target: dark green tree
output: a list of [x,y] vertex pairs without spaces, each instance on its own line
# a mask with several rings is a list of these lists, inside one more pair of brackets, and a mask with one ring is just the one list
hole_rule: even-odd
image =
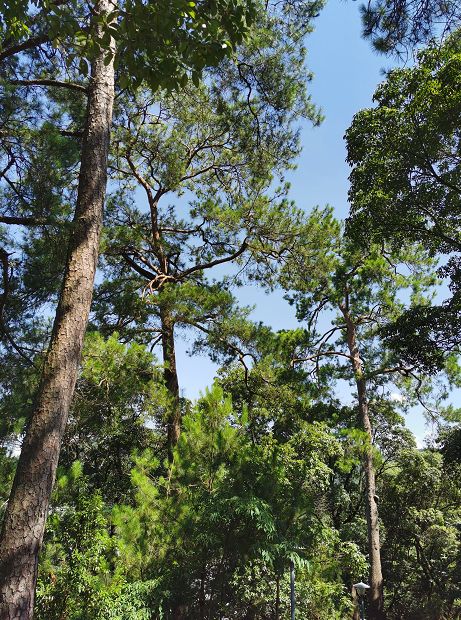
[[460,507],[459,464],[448,464],[437,450],[425,450],[405,449],[383,470],[380,503],[380,513],[386,534],[382,551],[383,567],[386,575],[387,607],[389,619],[412,618],[418,619],[457,618],[460,612],[460,582],[461,578],[459,521]]
[[104,617],[108,600],[116,598],[125,584],[122,567],[117,565],[117,539],[110,535],[110,514],[103,502],[100,491],[89,491],[86,478],[82,474],[81,465],[77,460],[65,475],[61,469],[57,476],[57,484],[53,494],[52,503],[53,507],[48,519],[38,576],[36,617],[45,620],[58,620],[64,617],[74,620],[86,618],[90,612],[94,619]]
[[[156,477],[151,453],[143,455],[132,477],[137,489],[135,506],[116,509],[116,522],[122,537],[122,559],[133,579],[160,579],[155,609],[161,606],[168,617],[214,618],[225,617],[277,617],[277,603],[281,614],[286,609],[288,582],[282,578],[291,558],[296,562],[302,576],[306,561],[324,533],[313,513],[315,501],[329,476],[325,458],[336,453],[338,445],[324,425],[303,424],[287,441],[280,443],[269,435],[256,444],[247,431],[248,415],[235,416],[229,399],[223,400],[222,390],[214,385],[184,420],[184,430],[174,451],[174,460],[167,477]],[[282,604],[277,596],[277,581],[285,592]]]

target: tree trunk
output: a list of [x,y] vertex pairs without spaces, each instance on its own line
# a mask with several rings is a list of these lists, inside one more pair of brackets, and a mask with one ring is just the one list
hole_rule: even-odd
[[275,615],[275,620],[279,620],[280,599],[280,577],[278,574],[276,577],[276,594]]
[[352,620],[361,620],[361,616],[360,603],[359,597],[353,585],[352,586],[352,593],[353,609]]
[[181,417],[179,397],[179,385],[176,364],[174,336],[174,323],[170,307],[166,306],[162,306],[160,310],[162,333],[163,361],[165,365],[164,374],[165,385],[171,396],[170,410],[167,423],[167,435],[168,457],[170,464],[173,459],[173,449],[177,444],[179,440],[181,429]]
[[384,620],[383,599],[383,583],[380,554],[379,526],[378,521],[378,508],[376,500],[375,483],[375,476],[373,460],[372,431],[369,419],[365,379],[361,378],[356,383],[359,402],[359,413],[362,426],[368,435],[369,441],[364,453],[363,462],[366,484],[366,512],[368,535],[370,574],[370,590],[368,591],[369,611],[370,620]]
[[[104,53],[93,61],[88,96],[87,116],[73,232],[70,239],[63,283],[49,346],[33,413],[28,424],[4,521],[0,541],[0,620],[32,620],[38,562],[60,449],[77,375],[89,313],[100,242],[107,177],[107,168],[114,93],[114,76],[113,61],[104,67]],[[101,0],[95,8],[101,12],[109,12],[110,0]]]
[[206,567],[204,563],[201,570],[200,585],[199,602],[199,606],[200,620],[205,620],[205,607],[206,603],[205,594]]
[[383,581],[380,554],[378,511],[375,488],[375,476],[373,460],[372,431],[370,422],[366,386],[366,381],[363,376],[363,371],[355,336],[355,326],[347,306],[340,304],[340,308],[346,321],[347,329],[347,341],[352,365],[356,378],[360,422],[369,439],[363,457],[363,465],[365,473],[366,493],[366,513],[368,536],[369,560],[370,568],[369,575],[370,587],[368,591],[369,615],[370,620],[385,620],[383,601]]

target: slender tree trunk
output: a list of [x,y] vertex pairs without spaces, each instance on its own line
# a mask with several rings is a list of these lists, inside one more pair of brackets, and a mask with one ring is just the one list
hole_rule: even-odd
[[352,599],[354,607],[353,609],[352,620],[361,620],[361,615],[360,602],[359,597],[356,590],[354,586],[352,584]]
[[[45,362],[34,410],[28,425],[3,525],[0,542],[0,620],[32,620],[39,553],[41,548],[49,504],[63,436],[76,379],[90,307],[99,248],[106,188],[108,155],[114,93],[114,78],[113,61],[105,67],[103,54],[93,61],[88,96],[87,118],[82,155],[78,194],[73,231],[70,238],[64,278],[50,343]],[[109,12],[110,0],[100,0],[96,8],[101,12]]]
[[177,444],[179,440],[181,429],[181,417],[179,395],[179,385],[176,364],[174,334],[174,323],[171,310],[168,306],[163,306],[160,310],[162,333],[163,359],[165,365],[164,374],[165,385],[171,396],[170,411],[167,423],[167,434],[168,456],[170,463],[173,461],[173,449]]
[[206,566],[204,563],[201,570],[200,585],[199,602],[199,606],[200,620],[205,620],[205,607],[206,603],[205,596],[205,588],[206,570]]
[[370,587],[368,594],[370,620],[385,620],[383,601],[383,581],[380,554],[378,511],[375,488],[375,474],[373,461],[372,430],[369,418],[369,412],[366,388],[366,381],[363,376],[363,371],[355,336],[355,326],[347,306],[340,304],[340,308],[346,321],[347,327],[347,339],[351,362],[356,378],[356,383],[358,399],[360,422],[369,439],[363,457],[363,465],[365,473],[366,491],[366,514],[368,534],[369,561],[370,567],[369,575]]
[[280,599],[280,577],[278,574],[276,577],[276,594],[275,615],[275,620],[279,620]]
[[366,513],[368,532],[370,575],[370,589],[368,593],[370,620],[384,620],[383,599],[383,581],[380,554],[380,546],[378,516],[378,509],[375,488],[375,474],[373,461],[372,440],[372,431],[369,419],[365,379],[361,378],[357,382],[357,390],[359,402],[359,413],[362,426],[368,435],[369,441],[364,453],[363,462],[366,480]]

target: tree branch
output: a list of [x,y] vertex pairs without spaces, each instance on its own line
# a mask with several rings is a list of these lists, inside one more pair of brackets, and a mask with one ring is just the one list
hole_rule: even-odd
[[231,261],[235,259],[243,253],[248,247],[248,243],[246,239],[245,239],[242,244],[238,251],[233,254],[222,259],[218,259],[214,261],[200,265],[195,266],[185,271],[181,274],[177,276],[178,280],[182,279],[187,276],[196,271],[208,269],[220,264]]
[[37,37],[35,37],[22,42],[7,49],[0,53],[0,63],[6,59],[19,53],[23,51],[37,47],[45,43],[51,42],[47,34],[42,33]]
[[341,352],[335,351],[325,351],[323,352],[319,352],[311,356],[304,358],[298,358],[291,360],[290,365],[292,368],[295,363],[304,362],[313,360],[317,360],[321,357],[326,356],[340,356],[348,358],[350,360],[355,359],[350,355]]
[[17,225],[32,226],[36,226],[53,223],[49,219],[45,218],[25,217],[20,217],[0,216],[0,223],[6,224]]
[[10,80],[9,83],[13,85],[34,86],[51,86],[64,88],[81,92],[87,94],[87,88],[81,85],[70,82],[67,82],[49,79],[36,79],[32,80]]
[[140,275],[141,275],[150,281],[154,281],[158,276],[154,274],[139,266],[126,252],[122,252],[121,254],[127,263]]

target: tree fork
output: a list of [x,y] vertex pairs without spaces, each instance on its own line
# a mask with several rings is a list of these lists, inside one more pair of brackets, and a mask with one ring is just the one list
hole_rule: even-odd
[[[0,620],[32,620],[39,555],[63,436],[77,375],[90,308],[102,226],[107,178],[107,168],[114,93],[114,77],[113,60],[105,67],[104,62],[107,51],[103,53],[92,62],[79,184],[73,231],[70,238],[64,278],[50,342],[33,412],[28,424],[9,501],[4,520],[0,540]],[[110,0],[100,0],[96,9],[103,14],[109,12]]]

